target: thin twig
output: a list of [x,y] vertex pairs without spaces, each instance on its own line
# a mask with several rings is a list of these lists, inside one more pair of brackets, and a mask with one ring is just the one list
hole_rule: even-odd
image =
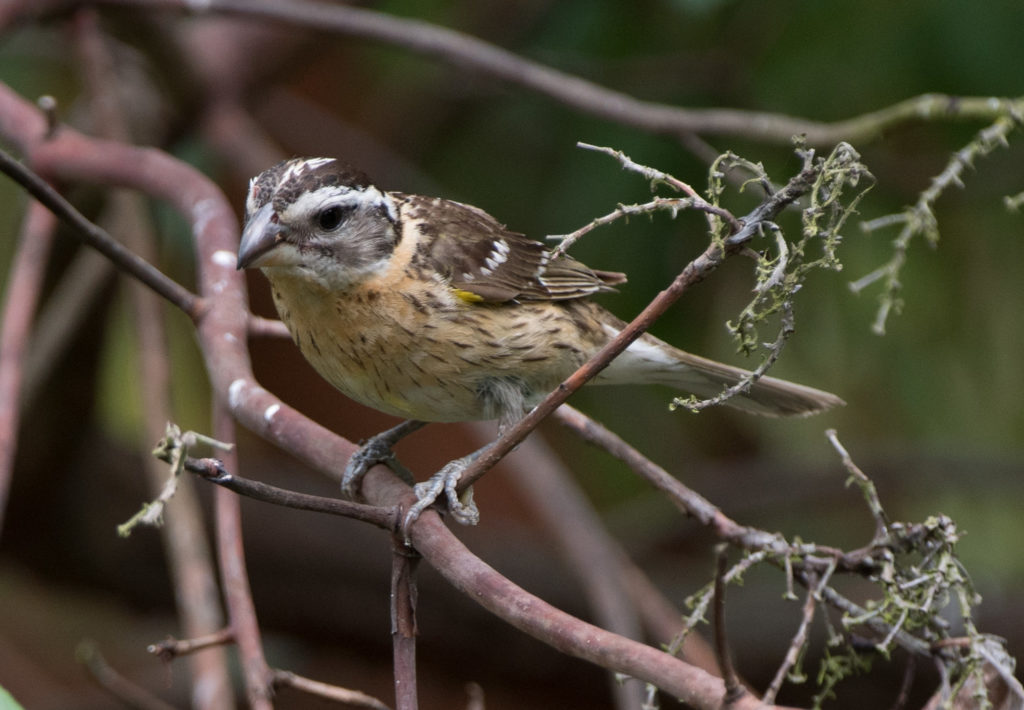
[[916,672],[916,656],[912,655],[907,655],[906,664],[903,677],[899,691],[890,710],[904,710],[908,703]]
[[[799,555],[800,562],[791,562],[795,578],[805,587],[811,583],[809,574],[819,575],[833,567],[838,570],[860,573],[869,571],[871,547],[846,553],[838,549],[820,545],[790,543],[781,536],[741,525],[728,517],[708,501],[651,461],[619,437],[585,415],[566,404],[555,413],[555,418],[586,440],[601,447],[626,464],[669,498],[678,508],[712,530],[718,538],[747,550],[767,552],[772,560],[785,560],[794,555]],[[893,628],[831,588],[823,587],[820,592],[825,602],[854,618],[863,618],[866,626],[882,636],[890,634]],[[914,654],[930,656],[928,643],[902,630],[897,630],[892,639],[897,643]]]
[[184,639],[167,638],[163,641],[148,645],[146,651],[166,662],[170,662],[178,657],[188,655],[206,649],[234,642],[234,631],[230,628],[224,628],[216,632],[199,637]]
[[776,697],[786,679],[805,651],[809,636],[810,627],[813,620],[816,606],[821,600],[821,591],[828,583],[835,568],[833,566],[818,578],[809,575],[808,580],[813,583],[808,586],[802,611],[802,617],[801,622],[791,642],[783,661],[771,683],[762,697],[762,701],[767,704],[774,703]]
[[24,217],[3,300],[0,328],[0,530],[2,530],[8,495],[12,478],[17,435],[21,412],[19,402],[24,380],[28,335],[38,302],[57,219],[38,202],[30,201]]
[[726,239],[724,245],[713,243],[682,270],[668,287],[657,295],[643,310],[600,350],[550,393],[532,410],[483,451],[463,472],[458,485],[458,492],[463,492],[514,448],[565,400],[602,370],[644,332],[691,287],[708,276],[731,254],[738,252],[746,243],[757,235],[762,223],[772,221],[780,211],[806,193],[813,183],[817,169],[809,163],[782,188],[766,198],[764,202],[741,220],[743,227]]
[[291,335],[284,323],[279,320],[260,317],[250,314],[248,318],[248,331],[250,336],[261,337],[291,338]]
[[366,708],[370,710],[390,710],[389,706],[378,699],[359,691],[341,687],[306,678],[289,671],[274,669],[272,673],[272,681],[275,688],[288,687],[328,700],[359,708]]
[[714,603],[713,607],[715,647],[716,655],[725,685],[725,694],[723,700],[724,706],[731,706],[747,692],[739,680],[733,662],[728,642],[728,635],[726,625],[725,580],[728,562],[727,545],[722,543],[717,546],[716,555],[716,571],[714,583]]
[[668,211],[674,213],[694,206],[693,198],[672,198],[656,197],[646,203],[626,205],[622,203],[612,212],[594,219],[585,225],[570,233],[561,235],[549,235],[546,239],[559,241],[557,247],[551,251],[551,259],[555,259],[566,253],[579,239],[595,229],[612,223],[620,219],[640,215],[650,215],[657,211]]
[[44,180],[13,158],[9,153],[0,148],[0,170],[18,183],[68,225],[82,241],[105,255],[123,271],[132,275],[195,320],[202,314],[202,300],[121,244],[105,231],[87,219]]
[[153,695],[147,690],[130,681],[108,663],[99,650],[96,643],[92,641],[83,641],[76,649],[75,654],[78,661],[83,664],[95,682],[126,705],[137,710],[174,710],[174,706]]
[[838,439],[838,435],[835,429],[829,428],[825,433],[828,440],[839,455],[844,467],[850,475],[849,481],[855,482],[860,489],[876,525],[875,533],[871,544],[883,543],[890,538],[889,528],[890,523],[879,498],[874,483],[854,462],[849,453]]
[[[720,218],[728,224],[730,233],[735,233],[742,227],[742,223],[728,210],[705,200],[701,194],[690,185],[667,173],[635,162],[622,151],[603,146],[597,146],[581,142],[576,145],[584,149],[606,154],[617,160],[624,169],[639,173],[652,183],[665,183],[674,189],[687,195],[693,200],[692,207],[709,215]],[[715,224],[710,226],[715,232]]]
[[999,110],[991,116],[994,120],[990,125],[980,130],[968,144],[953,154],[943,170],[933,178],[928,188],[921,192],[916,202],[899,213],[885,216],[861,223],[862,230],[868,232],[896,224],[903,225],[893,242],[893,253],[888,262],[849,284],[851,290],[857,293],[879,280],[883,281],[884,290],[872,329],[876,334],[884,335],[888,317],[893,310],[898,312],[902,305],[898,295],[902,287],[900,276],[907,257],[908,248],[914,237],[921,236],[933,248],[939,240],[938,220],[933,209],[940,196],[951,187],[964,185],[960,176],[980,157],[987,155],[997,147],[1008,145],[1008,135],[1021,125],[1024,108],[1017,102],[1006,104],[995,102]]
[[[264,655],[260,630],[252,597],[244,554],[239,497],[225,488],[217,488],[215,494],[216,539],[222,586],[231,625],[238,651],[249,710],[272,710],[271,693],[271,672]],[[234,440],[236,435],[233,421],[225,408],[214,403],[213,426],[214,436],[223,441]],[[228,467],[237,467],[237,454],[232,450],[224,453]]]
[[325,497],[295,492],[243,477],[228,472],[222,461],[211,458],[185,458],[185,470],[199,475],[210,482],[240,495],[256,500],[285,507],[346,517],[372,524],[380,528],[390,530],[396,526],[396,509],[366,505],[342,499]]
[[719,405],[736,396],[747,393],[774,365],[780,357],[787,342],[795,331],[794,318],[792,303],[788,298],[780,306],[780,321],[779,330],[774,342],[766,344],[767,355],[758,366],[742,377],[734,384],[724,389],[715,396],[703,399],[699,399],[695,397],[676,397],[671,404],[672,407],[682,407],[694,412],[698,412],[706,408]]

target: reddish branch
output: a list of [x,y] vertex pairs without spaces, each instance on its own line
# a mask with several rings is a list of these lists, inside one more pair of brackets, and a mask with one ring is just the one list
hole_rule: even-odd
[[[586,660],[608,669],[651,683],[695,708],[718,709],[726,691],[722,680],[657,649],[596,627],[561,611],[517,586],[470,552],[458,539],[454,538],[436,514],[428,510],[409,531],[416,550],[456,588],[511,625],[569,655]],[[375,477],[369,490],[363,489],[372,502],[383,504],[408,490],[395,478]],[[733,707],[743,709],[765,708],[751,694],[734,703]]]
[[416,673],[417,599],[416,568],[420,558],[418,553],[406,545],[404,535],[395,532],[392,536],[392,561],[390,601],[391,610],[394,686],[397,710],[416,710],[418,704],[417,677]]
[[781,189],[771,195],[748,215],[737,223],[742,225],[721,244],[712,242],[703,253],[687,264],[667,288],[662,291],[629,323],[607,344],[563,382],[523,418],[483,451],[463,472],[458,485],[459,492],[464,491],[518,445],[545,419],[549,416],[575,392],[602,370],[640,336],[692,286],[706,278],[730,255],[736,253],[749,241],[759,234],[782,210],[805,194],[812,186],[819,171],[808,161],[807,165]]
[[[217,487],[215,499],[218,557],[222,584],[232,630],[239,652],[249,709],[254,710],[271,710],[272,672],[264,657],[261,636],[251,592],[244,553],[239,497],[226,489]],[[219,401],[214,403],[213,420],[214,436],[222,441],[235,440],[235,424],[228,412]],[[225,453],[226,464],[237,469],[237,455],[233,450]]]
[[[182,631],[189,637],[200,637],[224,626],[225,622],[219,593],[217,576],[198,498],[191,481],[183,481],[176,489],[173,515],[166,517],[160,531],[173,582]],[[130,288],[134,332],[137,343],[139,381],[147,384],[140,390],[145,425],[143,447],[147,448],[163,436],[167,422],[173,420],[170,398],[171,375],[162,299],[140,281],[131,281]],[[132,135],[128,112],[118,89],[118,70],[95,11],[87,9],[76,13],[72,27],[94,123],[104,138],[128,142]],[[235,700],[226,654],[222,648],[211,648],[205,652],[192,655],[187,660],[193,680],[192,700],[195,710],[214,710],[235,705]],[[127,248],[146,261],[153,262],[158,258],[157,238],[141,195],[119,190],[110,196],[107,208]],[[166,466],[151,456],[145,463],[152,496],[159,496],[166,482]]]
[[[104,255],[121,270],[133,276],[194,319],[200,315],[199,301],[196,296],[165,275],[138,255],[122,245],[106,232],[83,216],[52,187],[5,153],[0,150],[0,169],[23,187],[34,197],[75,231],[81,240]],[[37,172],[45,172],[37,167]]]
[[20,397],[29,332],[38,301],[43,277],[56,223],[52,213],[35,201],[29,203],[25,214],[4,297],[2,323],[0,327],[0,531],[2,531],[4,514],[11,481],[17,432],[20,419]]
[[[159,151],[90,139],[63,127],[52,140],[44,141],[44,119],[35,108],[0,85],[0,134],[18,147],[35,169],[60,180],[85,181],[131,187],[169,202],[191,222],[197,241],[201,294],[210,304],[198,317],[198,334],[217,399],[242,423],[314,467],[335,476],[356,447],[304,417],[254,382],[245,345],[248,322],[245,292],[232,258],[237,245],[238,223],[220,192],[207,178]],[[561,612],[512,584],[468,552],[442,524],[438,515],[428,511],[412,529],[413,542],[426,559],[459,588],[505,620],[567,653],[651,682],[701,708],[716,707],[725,688],[719,679],[663,652],[597,628]],[[254,622],[238,540],[227,546],[232,552],[223,569],[234,631],[241,647]],[[376,466],[367,477],[362,488],[371,503],[386,507],[411,499],[411,491],[383,466]],[[244,663],[250,680],[250,702],[259,699],[251,694],[271,679],[258,651],[243,647]],[[228,438],[232,435],[220,415],[214,436]],[[234,497],[226,493],[217,501],[220,507],[232,507]],[[234,513],[226,510],[223,521],[237,519]],[[234,533],[224,529],[221,536],[230,541]]]
[[210,458],[196,459],[187,457],[184,464],[186,469],[221,487],[246,497],[284,507],[341,516],[368,523],[391,531],[397,524],[397,509],[367,505],[341,499],[305,494],[276,487],[259,481],[251,480],[229,472],[222,461]]
[[648,132],[673,136],[699,155],[707,151],[696,136],[731,136],[789,145],[794,135],[804,135],[807,145],[831,145],[841,141],[858,143],[876,139],[891,127],[928,118],[991,118],[1007,107],[994,106],[990,97],[961,97],[932,94],[921,95],[863,115],[830,124],[783,114],[727,109],[691,109],[643,100],[530,60],[466,34],[418,19],[397,17],[359,7],[297,0],[285,3],[272,0],[122,0],[20,0],[25,5],[0,10],[0,25],[20,13],[30,15],[41,11],[31,4],[36,2],[49,9],[86,4],[120,5],[138,8],[168,8],[264,19],[312,30],[368,39],[400,47],[472,72],[487,75],[547,97],[580,112]]

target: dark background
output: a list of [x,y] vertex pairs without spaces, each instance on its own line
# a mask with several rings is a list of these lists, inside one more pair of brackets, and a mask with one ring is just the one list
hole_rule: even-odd
[[[870,539],[872,522],[822,433],[833,426],[858,463],[876,481],[892,518],[915,521],[944,512],[965,532],[959,552],[984,600],[977,618],[982,629],[1009,638],[1011,652],[1024,649],[1021,601],[1022,469],[1022,217],[1005,209],[1002,198],[1024,190],[1019,132],[1008,147],[978,161],[960,189],[947,192],[936,205],[942,240],[935,251],[915,240],[902,278],[904,307],[881,337],[871,332],[879,289],[853,295],[846,285],[889,259],[894,231],[863,234],[854,219],[845,230],[842,273],[813,275],[797,301],[797,331],[774,373],[838,393],[849,406],[807,421],[765,420],[720,410],[694,415],[666,410],[671,393],[653,388],[583,390],[572,401],[744,523],[827,544],[854,548]],[[690,2],[383,2],[372,8],[439,23],[636,97],[680,106],[745,108],[823,120],[846,119],[925,92],[1013,97],[1021,92],[1023,6],[1010,1]],[[179,704],[187,702],[183,668],[166,669],[142,652],[146,644],[178,632],[157,533],[147,530],[121,541],[113,531],[148,495],[140,477],[141,425],[133,341],[123,282],[108,281],[73,327],[62,356],[42,373],[27,405],[0,555],[0,681],[30,708],[117,707],[91,685],[73,657],[77,643],[90,637],[125,674]],[[643,201],[648,187],[607,158],[574,148],[577,141],[609,145],[702,189],[707,168],[674,141],[579,114],[543,97],[391,47],[349,38],[281,32],[253,36],[250,55],[232,69],[253,71],[246,102],[285,155],[322,154],[346,158],[367,170],[383,188],[435,194],[475,204],[531,237],[568,233],[621,202]],[[362,525],[244,502],[248,555],[255,598],[272,664],[389,697],[388,540]],[[464,682],[480,682],[492,707],[605,707],[604,675],[510,631],[424,569],[420,658],[425,708],[462,706]],[[248,175],[192,123],[202,91],[163,52],[173,33],[199,63],[219,57],[216,43],[202,43],[223,21],[123,9],[103,11],[102,26],[113,36],[139,142],[154,141],[209,173],[241,207]],[[592,497],[613,532],[676,603],[710,579],[711,540],[623,468],[549,423],[541,430]],[[629,319],[706,245],[698,214],[636,221],[593,232],[573,252],[593,267],[627,271],[631,282],[603,303]],[[503,471],[477,486],[484,523],[463,535],[474,550],[515,581],[566,610],[586,615],[576,583],[556,557]],[[867,220],[908,206],[984,123],[941,121],[906,125],[858,148],[879,181],[859,210]],[[0,78],[27,97],[54,94],[63,119],[90,130],[65,14],[8,27],[0,38]],[[781,603],[782,575],[764,570],[731,596],[732,641],[740,672],[763,689],[799,623],[799,607]],[[750,262],[736,260],[690,293],[652,329],[662,338],[691,351],[744,365],[722,327],[749,298]],[[355,441],[392,423],[351,403],[319,381],[289,343],[260,341],[253,354],[262,384],[314,418]],[[185,318],[169,310],[175,420],[185,428],[208,431],[208,385]],[[246,475],[331,496],[334,486],[244,434],[239,446]],[[421,476],[475,445],[460,428],[429,428],[399,450]],[[852,680],[833,707],[885,707],[895,698],[903,668],[900,656],[867,679]],[[761,161],[779,183],[799,168],[790,146],[710,136],[712,146]],[[164,270],[190,283],[191,239],[181,223],[156,204]],[[6,278],[24,198],[9,182],[0,180],[0,280]],[[273,315],[262,277],[251,276],[254,310]],[[77,248],[66,238],[58,243],[53,280]],[[288,692],[277,699],[281,707],[323,706]],[[101,192],[80,188],[76,202],[96,206]],[[807,703],[806,691],[796,689],[780,701]]]

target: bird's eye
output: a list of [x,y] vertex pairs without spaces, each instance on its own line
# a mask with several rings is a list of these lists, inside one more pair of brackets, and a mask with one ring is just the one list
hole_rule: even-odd
[[344,214],[343,210],[338,205],[321,210],[317,216],[317,222],[320,228],[326,231],[331,231],[337,228],[343,220]]

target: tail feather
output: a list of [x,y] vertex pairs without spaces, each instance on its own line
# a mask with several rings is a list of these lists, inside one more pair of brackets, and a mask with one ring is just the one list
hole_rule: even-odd
[[[662,384],[705,398],[713,397],[745,376],[750,375],[748,371],[679,350],[650,335],[644,335],[617,358],[595,379],[598,384]],[[747,392],[728,399],[724,404],[747,412],[768,416],[810,416],[844,404],[842,399],[825,391],[775,378],[765,376],[756,381]]]

